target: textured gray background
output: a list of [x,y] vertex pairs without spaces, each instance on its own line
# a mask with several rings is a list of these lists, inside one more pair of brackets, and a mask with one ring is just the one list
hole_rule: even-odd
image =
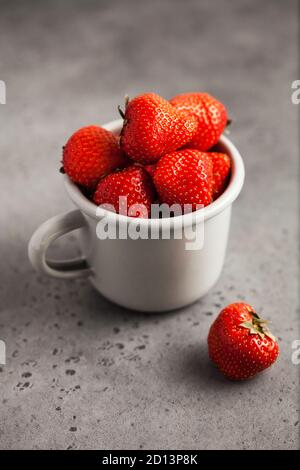
[[[7,105],[0,105],[0,181],[1,203],[0,337],[7,343],[7,364],[0,369],[0,448],[112,448],[290,449],[299,448],[299,370],[291,361],[291,342],[299,337],[297,281],[297,106],[291,104],[291,82],[297,78],[297,26],[296,1],[233,0],[229,1],[119,1],[0,2],[0,78],[7,82]],[[226,263],[220,281],[205,298],[185,310],[160,316],[146,316],[119,309],[98,296],[86,281],[72,282],[56,281],[37,275],[29,265],[26,246],[32,232],[44,220],[71,207],[65,195],[58,170],[61,146],[76,128],[91,123],[101,123],[117,117],[116,108],[126,92],[131,96],[144,91],[156,91],[167,97],[190,90],[209,90],[225,102],[234,121],[230,135],[243,155],[246,167],[246,183],[240,198],[235,204]],[[275,367],[248,383],[231,383],[222,378],[207,360],[206,339],[209,326],[222,306],[244,298],[272,321],[274,333],[280,338],[281,355]],[[72,236],[61,241],[55,250],[57,255],[76,253],[76,238]]]

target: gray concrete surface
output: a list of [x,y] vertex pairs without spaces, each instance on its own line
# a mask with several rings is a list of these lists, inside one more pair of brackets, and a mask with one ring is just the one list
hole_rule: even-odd
[[[299,449],[299,368],[291,362],[292,341],[299,338],[297,235],[297,106],[291,104],[291,81],[297,79],[297,28],[296,1],[262,1],[257,0],[205,1],[61,1],[51,2],[18,2],[0,1],[0,78],[7,83],[7,105],[0,105],[0,181],[1,203],[0,337],[7,344],[7,363],[0,368],[0,449],[130,448],[169,449]],[[166,97],[188,90],[209,90],[225,102],[234,121],[230,134],[243,155],[246,167],[246,183],[240,199],[235,203],[227,259],[221,279],[207,296],[187,309],[161,316],[148,316],[123,310],[102,299],[86,281],[66,282],[41,277],[32,270],[27,258],[27,242],[34,229],[44,220],[71,207],[63,189],[58,171],[61,146],[76,128],[91,123],[102,123],[117,117],[116,106],[127,92],[130,96],[153,89]],[[206,343],[208,328],[222,306],[244,298],[272,321],[273,331],[280,339],[281,355],[275,367],[248,383],[232,383],[225,381],[208,361]],[[76,253],[76,238],[72,236],[62,240],[54,250],[57,256]]]

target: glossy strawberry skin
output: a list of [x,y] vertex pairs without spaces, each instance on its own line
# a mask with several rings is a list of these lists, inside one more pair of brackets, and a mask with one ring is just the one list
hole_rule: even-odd
[[184,204],[192,204],[193,210],[197,209],[197,205],[207,206],[212,200],[212,183],[213,179],[212,161],[208,154],[197,150],[189,149],[184,149],[164,155],[159,161],[154,175],[154,182],[161,201],[169,205],[175,204],[179,204],[183,207]]
[[169,102],[179,110],[197,116],[199,124],[197,133],[195,135],[188,144],[188,146],[204,151],[208,150],[215,145],[219,141],[220,137],[226,126],[228,120],[226,108],[222,103],[207,93],[186,93],[175,96]]
[[134,161],[144,164],[153,163],[159,160],[160,157],[183,146],[191,140],[197,131],[198,125],[198,121],[196,117],[176,110],[169,102],[158,95],[153,93],[150,93],[138,96],[128,102],[125,112],[125,116],[123,128],[121,134],[121,146],[126,154]]
[[275,362],[279,353],[279,348],[275,339],[266,335],[252,334],[248,328],[241,326],[242,323],[248,322],[252,322],[254,309],[250,305],[243,303],[235,303],[229,305],[221,311],[219,315],[212,325],[209,332],[208,339],[208,350],[210,358],[226,377],[233,380],[245,380],[254,377],[256,374],[269,367]]
[[73,181],[89,189],[94,188],[100,178],[109,173],[117,168],[121,168],[126,165],[127,161],[123,153],[120,148],[119,139],[109,131],[98,126],[91,125],[80,129],[73,134],[68,141],[63,150],[63,166],[64,170]]
[[229,180],[231,167],[231,159],[227,154],[214,152],[210,152],[208,153],[213,163],[213,198],[214,200],[222,194],[226,188]]
[[[117,171],[103,178],[98,184],[93,199],[96,205],[108,204],[112,205],[117,213],[121,213],[127,215],[127,212],[130,206],[137,204],[145,206],[145,210],[140,211],[137,209],[129,216],[136,217],[150,217],[151,211],[151,205],[154,201],[155,197],[155,189],[150,176],[145,169],[139,166],[132,165],[120,171]],[[119,206],[119,196],[127,196],[127,207]]]

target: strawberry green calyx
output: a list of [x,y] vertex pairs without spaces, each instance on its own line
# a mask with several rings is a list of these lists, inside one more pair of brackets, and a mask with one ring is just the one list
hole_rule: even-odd
[[249,313],[252,315],[252,321],[247,321],[240,324],[240,326],[249,330],[250,334],[258,334],[263,340],[264,336],[268,336],[271,340],[276,341],[276,339],[269,330],[267,326],[267,321],[260,318],[258,314],[253,311]]

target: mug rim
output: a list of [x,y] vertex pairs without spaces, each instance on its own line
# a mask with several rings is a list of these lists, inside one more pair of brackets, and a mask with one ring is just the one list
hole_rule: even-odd
[[[193,212],[169,218],[156,219],[146,218],[135,218],[113,212],[99,207],[92,202],[84,195],[76,184],[65,173],[63,176],[65,188],[69,196],[75,205],[86,215],[94,219],[99,220],[104,216],[110,222],[121,224],[123,223],[128,224],[144,225],[148,227],[153,225],[161,227],[168,226],[176,227],[192,225],[196,221],[203,221],[208,220],[214,217],[231,205],[238,196],[243,186],[245,175],[245,170],[243,160],[238,150],[228,137],[221,135],[219,142],[224,146],[232,161],[232,167],[230,180],[224,192],[214,201],[205,207]],[[118,119],[102,125],[102,127],[116,134],[119,133],[122,127],[123,119]]]

